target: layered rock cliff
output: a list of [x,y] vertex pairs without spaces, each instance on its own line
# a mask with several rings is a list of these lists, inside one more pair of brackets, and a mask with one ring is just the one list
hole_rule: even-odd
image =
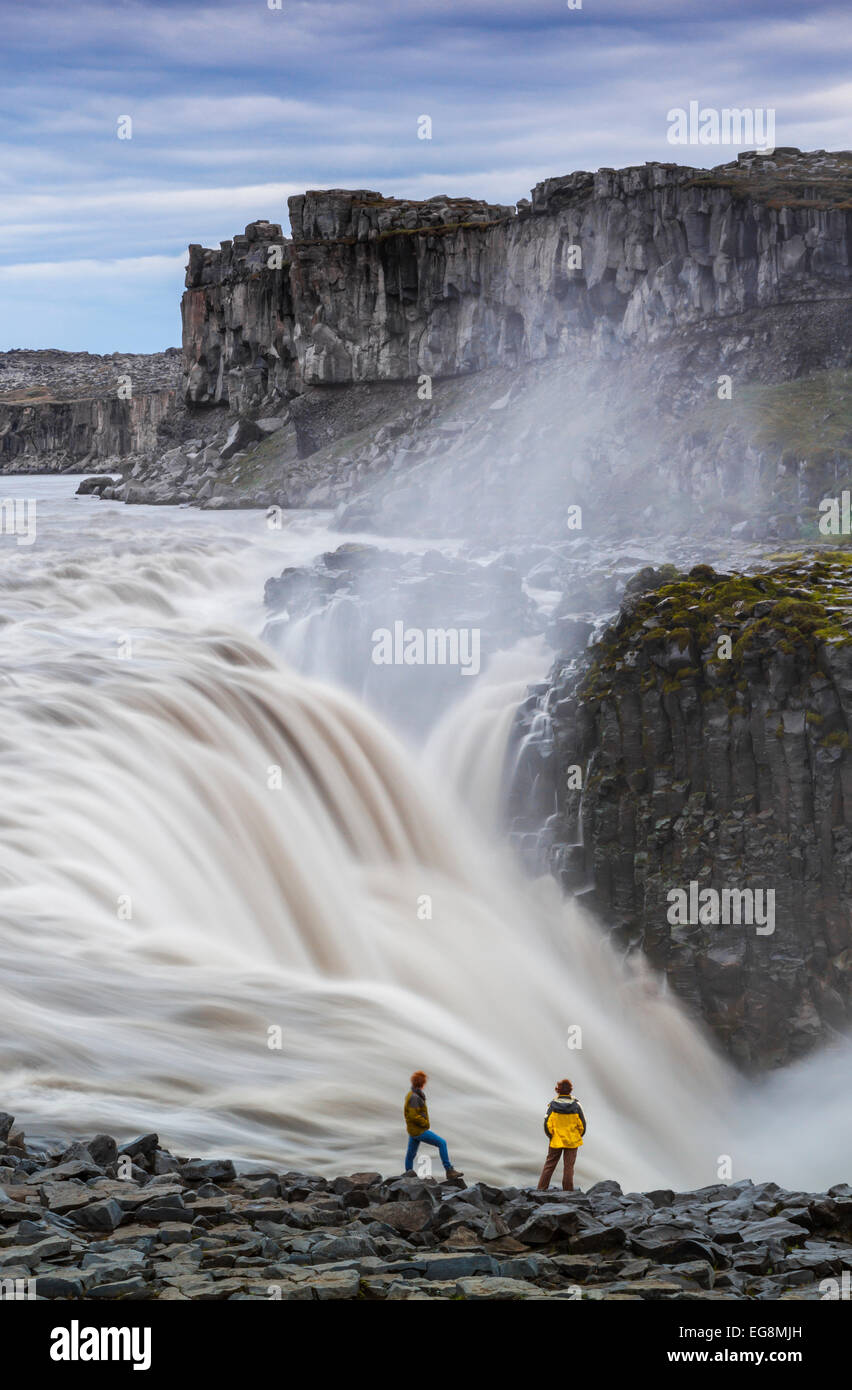
[[[185,434],[209,436],[176,477],[172,460],[135,469],[126,500],[199,501],[206,506],[343,506],[341,525],[376,531],[557,539],[567,506],[580,503],[592,531],[601,519],[630,536],[637,496],[644,498],[645,526],[677,531],[686,501],[699,531],[751,524],[757,508],[768,510],[753,535],[809,536],[822,493],[852,477],[852,418],[849,411],[852,154],[779,150],[771,157],[748,153],[711,171],[660,164],[547,179],[515,207],[440,196],[421,202],[392,199],[370,190],[313,191],[290,199],[291,238],[275,222],[257,222],[216,250],[191,246],[183,304],[184,394],[193,423]],[[258,417],[279,422],[276,432],[252,430]],[[227,436],[234,414],[244,423],[236,443]]]
[[[618,619],[580,662],[558,663],[551,680],[532,695],[521,718],[519,732],[537,731],[522,750],[527,791],[536,790],[539,816],[553,794],[556,809],[538,843],[548,864],[569,890],[582,891],[624,948],[641,950],[742,1065],[750,1067],[789,1061],[848,1026],[852,1007],[852,773],[848,731],[852,714],[852,617],[849,551],[826,551],[748,576],[720,574],[710,568],[643,570],[631,582]],[[717,912],[704,889],[736,895],[741,908]],[[748,922],[743,889],[758,893],[764,923]]]
[[131,454],[157,451],[161,426],[175,407],[179,397],[180,356],[175,348],[160,354],[114,354],[104,357],[86,353],[15,350],[0,354],[0,472],[40,472],[117,463]]
[[[685,326],[783,306],[798,306],[788,337],[800,371],[818,356],[824,366],[848,301],[852,240],[852,155],[777,150],[772,157],[744,155],[711,171],[662,164],[547,179],[514,208],[440,196],[423,202],[396,200],[368,190],[313,191],[290,199],[291,241],[277,224],[257,223],[216,251],[191,246],[183,306],[186,397],[193,403],[223,402],[239,410],[272,391],[293,392],[315,385],[452,375],[527,362],[620,342],[642,344],[659,341]],[[815,344],[812,331],[796,346],[795,320],[808,318],[814,300],[830,304]]]

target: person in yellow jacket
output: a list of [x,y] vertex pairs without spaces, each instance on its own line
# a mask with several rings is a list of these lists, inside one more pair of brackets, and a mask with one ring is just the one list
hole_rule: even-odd
[[547,1190],[561,1154],[563,1158],[562,1190],[574,1191],[573,1177],[577,1151],[582,1144],[586,1128],[585,1116],[579,1102],[572,1097],[573,1086],[570,1080],[564,1079],[556,1083],[556,1099],[549,1104],[543,1125],[549,1141],[549,1147],[538,1185],[538,1190]]

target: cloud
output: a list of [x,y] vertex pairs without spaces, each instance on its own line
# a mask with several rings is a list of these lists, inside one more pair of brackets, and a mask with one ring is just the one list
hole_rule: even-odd
[[184,271],[186,264],[186,255],[180,257],[154,256],[105,260],[85,259],[74,261],[30,262],[0,266],[0,284],[29,283],[38,285],[51,281],[67,281],[72,276],[78,284],[90,279],[101,285],[106,282],[126,284],[132,280],[143,281]]
[[[0,96],[5,142],[0,148],[0,250],[3,334],[12,333],[6,296],[31,284],[21,266],[64,266],[65,330],[132,349],[157,332],[161,344],[174,339],[175,300],[153,300],[174,292],[166,270],[192,241],[215,245],[259,216],[287,224],[287,196],[308,187],[369,187],[399,196],[463,193],[511,204],[544,176],[672,157],[665,114],[695,98],[705,105],[775,106],[778,143],[835,148],[849,142],[852,89],[848,79],[852,32],[835,3],[791,0],[716,0],[708,7],[671,0],[584,0],[580,11],[554,0],[286,0],[279,12],[260,0],[80,0],[72,6],[41,0],[15,6],[5,2],[3,23],[8,75]],[[677,151],[684,161],[704,166],[725,161],[732,150],[697,147]],[[121,285],[122,321],[94,296],[105,281]],[[416,118],[432,115],[433,141],[416,139]],[[133,139],[117,140],[117,116],[133,117]],[[51,343],[49,315],[38,320]],[[52,294],[63,277],[51,270]]]
[[180,344],[179,302],[183,286],[185,255],[31,262],[0,266],[0,299],[2,303],[5,347],[36,348],[48,346],[68,350],[152,352]]
[[298,190],[297,184],[260,184],[239,187],[197,188],[154,188],[150,189],[112,188],[103,192],[79,194],[24,194],[6,199],[3,211],[9,218],[41,215],[48,218],[72,211],[89,219],[117,211],[133,215],[149,217],[162,214],[188,216],[211,211],[228,204],[238,208],[280,201]]

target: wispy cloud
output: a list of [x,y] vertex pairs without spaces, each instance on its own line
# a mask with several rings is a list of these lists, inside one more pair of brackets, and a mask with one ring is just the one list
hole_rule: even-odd
[[[8,76],[0,92],[0,267],[0,321],[7,346],[43,330],[42,346],[77,333],[76,347],[143,350],[176,341],[176,266],[190,240],[216,244],[258,216],[287,223],[286,196],[309,186],[371,187],[403,197],[447,191],[514,203],[537,179],[571,170],[671,158],[665,113],[695,98],[705,104],[774,106],[777,143],[836,148],[850,144],[852,29],[833,0],[715,0],[712,6],[686,5],[680,0],[586,0],[578,11],[557,0],[336,0],[285,0],[279,12],[259,0],[78,0],[72,7],[49,0],[0,0]],[[37,289],[39,272],[37,268],[65,307],[52,317],[25,297]],[[720,162],[732,152],[701,147],[676,152],[696,165]],[[432,115],[433,140],[417,140],[417,116]],[[131,115],[133,139],[119,140],[116,122]]]
[[66,280],[72,275],[77,282],[89,280],[99,284],[109,281],[123,284],[132,279],[144,282],[166,275],[172,277],[186,268],[186,255],[175,257],[158,256],[119,258],[108,260],[84,259],[74,261],[30,262],[0,266],[0,284],[28,283],[37,285],[49,281]]

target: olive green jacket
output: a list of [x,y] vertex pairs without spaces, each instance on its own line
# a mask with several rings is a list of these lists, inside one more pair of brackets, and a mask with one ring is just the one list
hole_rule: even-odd
[[407,1094],[404,1105],[404,1113],[407,1132],[410,1136],[417,1137],[429,1129],[429,1118],[425,1095],[421,1090],[413,1089]]

